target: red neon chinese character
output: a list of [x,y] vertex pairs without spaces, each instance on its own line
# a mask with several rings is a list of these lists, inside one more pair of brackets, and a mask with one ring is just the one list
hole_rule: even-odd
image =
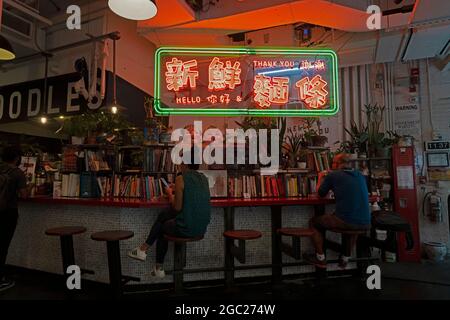
[[266,108],[270,107],[271,103],[280,104],[284,104],[288,102],[289,94],[289,78],[285,77],[275,77],[273,78],[262,75],[255,76],[254,89],[254,95],[255,93],[254,101],[258,104],[260,108]]
[[220,101],[223,105],[224,103],[228,105],[230,102],[230,98],[229,96],[231,95],[227,94],[224,94],[220,96]]
[[169,90],[178,91],[182,88],[187,87],[189,82],[190,88],[196,88],[196,80],[199,76],[199,72],[191,69],[197,67],[197,60],[192,60],[185,62],[173,57],[172,61],[166,63],[167,72],[165,73],[166,79],[167,89]]
[[280,104],[284,104],[288,102],[289,92],[289,78],[287,77],[273,77],[272,82],[272,86],[270,89],[269,96],[269,100],[271,103]]
[[319,75],[317,75],[310,80],[308,76],[300,80],[296,83],[296,87],[298,87],[299,91],[300,99],[304,101],[310,109],[315,109],[322,108],[326,103],[326,98],[329,92],[324,88],[327,86],[327,82]]
[[259,106],[259,107],[264,109],[270,107],[271,103],[270,102],[270,97],[269,99],[271,88],[271,78],[263,75],[256,75],[254,79],[254,86],[253,86],[255,97],[254,95],[254,100]]
[[208,86],[209,90],[222,90],[227,88],[234,89],[236,85],[241,84],[240,76],[241,72],[240,63],[236,61],[232,67],[231,61],[227,61],[225,65],[221,62],[219,58],[215,57],[210,64],[209,69],[209,84]]
[[218,101],[218,99],[216,95],[210,95],[210,96],[206,98],[208,102],[212,104],[216,104]]
[[241,96],[237,96],[236,98],[236,102],[242,102],[242,97]]

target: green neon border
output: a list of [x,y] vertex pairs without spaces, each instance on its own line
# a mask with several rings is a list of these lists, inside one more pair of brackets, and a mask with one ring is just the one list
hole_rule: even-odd
[[[155,97],[154,106],[156,113],[161,116],[178,115],[224,116],[281,116],[296,117],[332,116],[338,113],[340,106],[340,102],[338,92],[339,85],[338,66],[338,59],[336,53],[330,49],[306,49],[284,48],[256,48],[234,47],[208,48],[178,47],[161,47],[156,50],[155,57],[155,76],[154,93]],[[323,110],[294,110],[272,109],[207,109],[185,108],[181,109],[173,108],[163,108],[160,101],[161,91],[160,81],[161,57],[164,53],[195,54],[222,55],[254,55],[258,54],[265,55],[281,55],[285,54],[301,56],[304,55],[327,55],[331,57],[332,65],[333,96],[335,102],[331,109]]]

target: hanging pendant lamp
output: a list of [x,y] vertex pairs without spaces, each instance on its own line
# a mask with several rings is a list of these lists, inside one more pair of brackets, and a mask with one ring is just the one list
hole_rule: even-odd
[[153,18],[157,13],[157,7],[154,0],[109,0],[108,4],[111,10],[118,15],[127,19],[134,20],[147,20]]
[[125,112],[127,111],[127,108],[120,105],[117,100],[117,82],[116,61],[116,52],[117,42],[118,38],[114,39],[113,40],[113,100],[111,104],[106,105],[106,106],[101,108],[100,110],[112,113],[112,114],[116,114],[120,112],[124,113]]
[[1,35],[0,36],[0,60],[11,60],[15,59],[16,56],[14,51],[10,43],[6,38]]

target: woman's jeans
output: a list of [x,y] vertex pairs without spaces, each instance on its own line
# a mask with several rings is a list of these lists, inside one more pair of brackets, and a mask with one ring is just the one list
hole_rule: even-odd
[[176,223],[175,219],[177,212],[173,210],[163,212],[158,215],[157,219],[152,228],[145,243],[152,246],[156,240],[156,264],[163,264],[165,256],[168,250],[168,241],[164,237],[165,234],[169,235],[176,236]]
[[18,209],[9,209],[0,213],[0,282],[4,278],[5,274],[5,265],[9,247],[14,234],[16,229],[18,218]]

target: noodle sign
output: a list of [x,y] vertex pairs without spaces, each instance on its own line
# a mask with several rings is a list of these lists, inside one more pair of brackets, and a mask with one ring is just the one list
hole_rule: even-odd
[[338,69],[337,56],[334,51],[326,49],[307,50],[303,49],[253,48],[201,48],[163,47],[156,50],[155,87],[155,112],[160,115],[258,116],[330,116],[336,114],[339,110],[338,79]]

